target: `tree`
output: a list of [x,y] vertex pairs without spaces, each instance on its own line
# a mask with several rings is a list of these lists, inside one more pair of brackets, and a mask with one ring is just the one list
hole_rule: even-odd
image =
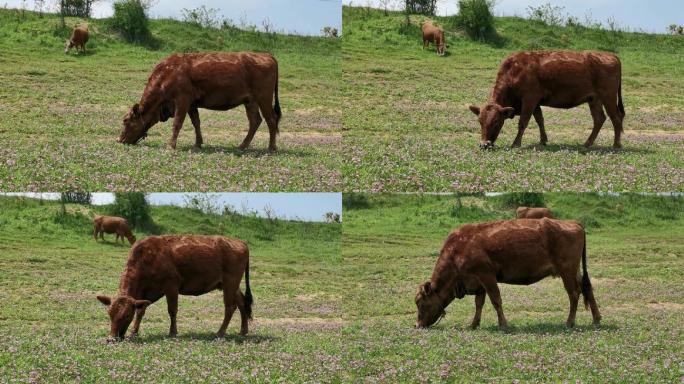
[[405,0],[405,12],[408,14],[419,14],[431,16],[435,15],[436,13],[437,0]]
[[144,193],[138,192],[128,192],[126,193],[115,193],[115,201],[111,208],[110,213],[116,216],[124,217],[132,226],[140,229],[152,226],[152,222],[150,212],[150,208]]

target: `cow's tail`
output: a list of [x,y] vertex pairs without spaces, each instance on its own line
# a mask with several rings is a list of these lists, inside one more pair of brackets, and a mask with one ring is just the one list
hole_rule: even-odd
[[583,296],[585,308],[589,309],[589,298],[593,296],[593,290],[588,273],[587,269],[586,252],[586,231],[584,234],[584,242],[582,254],[582,269],[581,288],[581,292]]
[[[621,80],[619,85],[618,92],[618,107],[619,111],[621,114],[621,118],[624,119],[624,118],[626,115],[626,114],[623,102],[622,93]],[[624,129],[621,130],[624,131]]]
[[276,133],[279,133],[279,123],[282,117],[282,113],[279,100],[278,89],[279,78],[278,69],[276,69],[276,81],[274,93],[275,97],[274,111],[276,115],[277,120],[276,129]]
[[249,259],[248,259],[245,271],[245,282],[246,288],[244,296],[244,304],[245,314],[248,319],[252,320],[252,313],[253,297],[251,291],[249,280]]

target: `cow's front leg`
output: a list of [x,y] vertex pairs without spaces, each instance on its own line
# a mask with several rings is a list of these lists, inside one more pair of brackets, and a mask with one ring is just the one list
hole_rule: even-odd
[[531,118],[534,110],[536,106],[536,102],[535,104],[527,102],[523,102],[523,105],[519,121],[518,128],[518,133],[511,147],[516,148],[521,146],[522,137],[525,130],[528,125]]
[[136,309],[135,314],[135,316],[133,328],[129,336],[131,338],[137,337],[139,333],[139,329],[141,322],[146,310],[146,307],[142,307],[144,308]]
[[508,327],[507,321],[503,312],[502,303],[500,293],[495,276],[487,275],[480,277],[480,282],[484,287],[489,298],[497,313],[498,321],[499,328],[503,330],[507,329]]
[[474,317],[471,324],[471,328],[474,329],[478,328],[480,324],[481,320],[481,314],[482,310],[485,300],[486,293],[487,292],[483,291],[482,292],[477,294],[475,297],[475,305],[476,309]]
[[177,139],[179,135],[181,129],[184,122],[185,117],[188,112],[188,108],[185,104],[180,106],[177,104],[175,108],[175,112],[173,126],[173,131],[172,136],[168,144],[169,148],[174,149],[176,148]]
[[195,129],[196,138],[195,145],[196,148],[201,148],[202,144],[203,144],[203,140],[200,127],[200,120],[198,110],[197,108],[194,108],[190,110],[188,114]]
[[535,120],[539,127],[540,137],[540,144],[542,145],[546,145],[548,141],[547,135],[545,131],[544,123],[544,119],[541,107],[537,106],[534,111],[533,115]]
[[178,308],[178,291],[173,291],[166,293],[167,307],[168,313],[170,318],[170,322],[169,337],[177,337],[177,325],[176,320]]

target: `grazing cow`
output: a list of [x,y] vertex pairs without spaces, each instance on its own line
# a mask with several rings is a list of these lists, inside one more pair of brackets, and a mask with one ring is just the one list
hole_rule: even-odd
[[553,219],[554,218],[551,212],[548,208],[537,208],[521,207],[516,208],[516,217],[519,219],[525,219],[523,218],[532,219],[540,219],[545,217]]
[[445,39],[444,32],[442,28],[434,25],[429,22],[425,22],[421,27],[422,31],[423,41],[423,49],[428,48],[430,43],[432,43],[435,45],[438,55],[443,56],[445,55],[445,46],[446,44]]
[[615,54],[592,51],[541,51],[514,53],[504,60],[499,70],[495,84],[487,104],[481,108],[476,106],[470,106],[470,110],[478,116],[481,127],[481,135],[480,148],[485,149],[492,148],[506,119],[511,119],[519,115],[518,133],[511,147],[520,147],[523,133],[533,115],[540,129],[540,144],[545,145],[548,141],[545,129],[541,106],[569,109],[585,103],[589,104],[594,124],[593,130],[584,145],[589,148],[594,142],[606,118],[604,107],[614,126],[614,148],[621,148],[620,136],[623,130],[623,121],[625,114],[621,90],[621,62]]
[[[465,225],[452,232],[444,244],[430,280],[420,286],[415,298],[418,310],[417,327],[428,327],[445,315],[444,309],[456,298],[460,299],[467,295],[475,295],[476,312],[471,324],[474,329],[480,325],[481,312],[487,293],[497,313],[499,327],[503,329],[508,326],[502,308],[502,302],[497,283],[528,285],[541,280],[548,276],[560,276],[570,299],[570,309],[566,325],[573,328],[580,292],[584,297],[584,303],[591,308],[594,324],[598,325],[601,317],[594,297],[586,266],[586,241],[584,229],[579,223],[572,221],[563,221],[544,218],[540,220],[524,219]],[[578,271],[581,260],[582,266],[581,280]]]
[[97,242],[98,233],[104,242],[104,233],[115,233],[116,237],[115,242],[118,242],[119,238],[124,242],[124,237],[128,239],[129,243],[132,245],[136,242],[136,238],[132,233],[126,219],[118,217],[96,215],[93,220],[93,225],[94,227],[93,236]]
[[276,60],[271,54],[244,52],[216,52],[204,53],[176,54],[168,57],[157,64],[149,78],[140,101],[132,106],[123,121],[123,128],[117,142],[134,145],[147,136],[148,130],[159,121],[164,122],[173,116],[173,134],[168,144],[170,148],[175,148],[178,136],[186,116],[188,114],[195,129],[195,145],[198,149],[203,143],[200,127],[198,108],[225,111],[245,104],[249,125],[249,132],[239,147],[242,151],[249,146],[257,129],[262,121],[262,115],[268,125],[270,134],[269,151],[276,152],[276,136],[279,131],[278,125],[282,115],[278,95],[278,65]]
[[[252,308],[253,300],[249,283],[249,252],[245,243],[237,239],[219,236],[152,236],[139,241],[131,250],[124,270],[121,276],[118,295],[111,298],[107,296],[97,296],[98,300],[106,306],[111,320],[109,340],[122,339],[135,315],[131,337],[136,336],[147,306],[166,296],[170,323],[169,337],[177,336],[176,316],[178,309],[178,294],[197,296],[216,290],[223,290],[224,312],[224,319],[217,334],[220,339],[225,335],[226,329],[236,308],[240,311],[242,323],[240,334],[245,335],[248,331],[248,322],[252,317]],[[244,273],[246,289],[244,296],[238,287]]]
[[76,47],[77,53],[80,48],[85,54],[85,45],[89,38],[89,32],[87,26],[80,26],[75,28],[72,32],[70,39],[66,40],[65,45],[65,53],[67,53],[71,48]]

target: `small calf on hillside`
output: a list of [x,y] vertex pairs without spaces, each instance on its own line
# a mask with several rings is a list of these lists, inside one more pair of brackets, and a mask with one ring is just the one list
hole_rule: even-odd
[[442,28],[434,25],[429,22],[426,22],[421,26],[423,38],[423,49],[428,48],[430,43],[433,43],[436,47],[437,54],[441,56],[445,56],[445,50],[446,44],[444,34],[444,32]]
[[89,38],[89,32],[87,26],[80,26],[75,28],[72,32],[70,39],[66,40],[64,53],[68,53],[71,48],[76,47],[77,53],[80,47],[80,50],[85,53],[85,45]]
[[115,242],[118,242],[120,237],[123,243],[124,236],[132,246],[136,241],[136,237],[132,233],[126,219],[118,217],[98,215],[94,217],[93,222],[94,228],[93,235],[96,241],[99,233],[101,240],[104,240],[103,233],[115,233],[116,237]]
[[526,218],[531,219],[540,219],[544,217],[553,219],[554,218],[551,212],[548,208],[537,208],[521,207],[516,208],[516,216],[518,219],[522,219]]

